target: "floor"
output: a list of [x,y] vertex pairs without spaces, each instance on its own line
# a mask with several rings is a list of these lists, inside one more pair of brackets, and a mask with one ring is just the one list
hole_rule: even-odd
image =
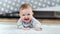
[[17,25],[16,22],[0,22],[0,34],[60,34],[60,24],[42,24],[42,31],[35,31],[34,29],[26,30],[17,29]]

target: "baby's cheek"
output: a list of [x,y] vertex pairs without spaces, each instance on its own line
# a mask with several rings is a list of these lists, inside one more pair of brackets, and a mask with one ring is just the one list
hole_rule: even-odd
[[32,17],[29,18],[32,19]]

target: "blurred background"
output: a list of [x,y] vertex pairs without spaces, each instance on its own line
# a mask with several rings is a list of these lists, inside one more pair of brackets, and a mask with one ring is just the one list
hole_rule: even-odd
[[[0,34],[29,34],[29,33],[34,34],[60,34],[60,0],[0,0]],[[18,25],[16,24],[19,18],[20,18],[18,14],[19,14],[18,9],[19,11],[19,7],[23,4],[25,3],[28,3],[32,6],[34,14],[34,17],[41,22],[42,26],[42,28],[43,28],[41,32],[37,33],[39,32],[31,31],[24,31],[24,33],[23,32],[23,31],[18,30],[16,26]]]

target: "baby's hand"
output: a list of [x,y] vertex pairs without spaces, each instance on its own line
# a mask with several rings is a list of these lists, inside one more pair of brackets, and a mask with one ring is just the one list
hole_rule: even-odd
[[29,30],[31,28],[21,28],[24,30]]
[[37,31],[42,31],[42,29],[40,28],[33,28]]

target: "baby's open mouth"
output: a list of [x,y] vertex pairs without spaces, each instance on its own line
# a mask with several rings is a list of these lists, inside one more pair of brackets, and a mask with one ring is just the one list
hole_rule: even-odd
[[28,18],[27,19],[23,19],[27,21],[30,19]]

